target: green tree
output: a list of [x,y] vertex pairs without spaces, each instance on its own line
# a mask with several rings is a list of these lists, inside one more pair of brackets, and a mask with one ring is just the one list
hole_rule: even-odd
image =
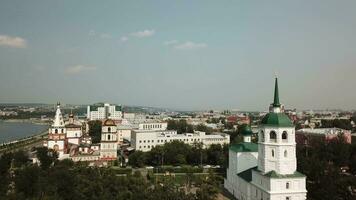
[[30,161],[27,154],[22,150],[18,151],[13,154],[13,163],[14,167],[20,167],[24,165],[28,164],[29,160]]
[[36,155],[40,162],[41,168],[43,169],[47,169],[52,165],[55,160],[57,160],[58,156],[57,152],[51,149],[49,149],[46,147],[39,147],[37,148],[36,149]]
[[146,161],[146,154],[144,152],[140,151],[136,151],[130,155],[129,158],[129,165],[136,167],[143,167],[145,165]]
[[92,120],[94,121],[90,121],[88,122],[89,128],[89,135],[91,136],[93,144],[94,143],[99,143],[101,140],[102,123],[100,120],[99,120]]

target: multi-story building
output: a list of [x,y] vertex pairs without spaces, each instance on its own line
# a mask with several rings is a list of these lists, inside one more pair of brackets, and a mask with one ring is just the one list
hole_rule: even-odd
[[251,143],[250,131],[244,129],[244,142],[230,146],[229,151],[229,166],[227,170],[227,177],[224,181],[224,187],[238,199],[251,200],[306,200],[306,176],[296,171],[296,153],[295,128],[288,116],[283,113],[283,108],[279,102],[278,85],[277,77],[275,83],[275,87],[274,100],[269,113],[265,115],[261,122],[258,134],[258,144]]
[[87,119],[92,120],[101,120],[108,119],[117,120],[121,120],[122,118],[122,110],[121,106],[113,105],[111,105],[107,103],[103,104],[97,104],[90,106],[87,107]]
[[171,130],[161,130],[163,131],[155,130],[133,130],[131,136],[131,145],[134,149],[146,152],[151,150],[154,147],[158,145],[163,145],[168,142],[179,141],[183,142],[187,144],[202,143],[203,147],[207,147],[213,144],[219,144],[223,145],[225,144],[229,144],[230,140],[230,136],[228,134],[220,133],[209,134],[209,135],[204,132],[196,131],[192,133],[177,134],[177,131]]
[[102,125],[102,130],[100,148],[100,158],[103,160],[116,160],[117,158],[117,127],[114,121],[110,119],[108,119],[104,121]]

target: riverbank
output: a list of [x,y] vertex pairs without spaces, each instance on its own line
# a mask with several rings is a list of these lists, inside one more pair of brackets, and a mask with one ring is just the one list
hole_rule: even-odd
[[7,142],[0,144],[0,155],[6,152],[12,152],[20,150],[30,150],[34,147],[38,147],[43,146],[43,143],[47,138],[48,131],[44,131],[39,134],[31,136],[17,140],[11,141],[12,142]]
[[4,122],[15,123],[31,123],[39,125],[48,125],[51,123],[49,122],[43,121],[40,119],[7,119],[3,120],[0,120],[0,121]]

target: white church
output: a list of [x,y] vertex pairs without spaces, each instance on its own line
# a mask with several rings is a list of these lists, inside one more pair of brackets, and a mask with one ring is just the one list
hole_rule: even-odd
[[229,149],[229,165],[227,171],[227,177],[224,181],[224,186],[233,196],[239,200],[305,200],[307,192],[306,187],[306,176],[296,171],[297,162],[296,155],[295,128],[288,116],[283,113],[282,105],[279,103],[278,80],[276,77],[275,82],[274,101],[270,107],[270,112],[262,119],[258,134],[258,143],[252,143],[251,138],[252,132],[249,126],[244,127],[242,133],[245,140],[241,143],[231,145]]
[[106,119],[102,121],[102,129],[101,140],[100,144],[92,144],[91,138],[88,133],[89,132],[84,132],[82,123],[74,119],[74,115],[71,113],[69,116],[69,120],[65,123],[60,107],[59,102],[57,105],[55,117],[52,125],[49,129],[48,135],[48,139],[44,142],[44,146],[54,150],[58,153],[58,159],[70,159],[74,161],[95,161],[99,160],[103,161],[116,160],[117,158],[117,140],[117,128],[114,120],[110,119]]

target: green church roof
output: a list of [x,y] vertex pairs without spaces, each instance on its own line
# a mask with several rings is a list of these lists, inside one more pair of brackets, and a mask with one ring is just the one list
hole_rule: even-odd
[[246,124],[241,127],[242,128],[241,133],[243,136],[249,136],[253,134],[253,133],[250,126]]
[[252,178],[252,170],[256,170],[257,168],[258,167],[255,167],[251,168],[237,174],[237,175],[243,179],[248,182],[251,182]]
[[272,178],[299,178],[306,177],[305,175],[297,171],[296,171],[292,174],[285,174],[287,175],[278,174],[278,173],[274,171],[271,171],[265,174],[265,176]]
[[235,144],[230,145],[229,149],[235,152],[258,152],[258,145],[254,143],[250,143],[244,142],[243,143]]
[[291,121],[288,116],[283,113],[267,113],[263,118],[261,122],[262,125],[266,125],[284,127],[293,127],[293,123]]

